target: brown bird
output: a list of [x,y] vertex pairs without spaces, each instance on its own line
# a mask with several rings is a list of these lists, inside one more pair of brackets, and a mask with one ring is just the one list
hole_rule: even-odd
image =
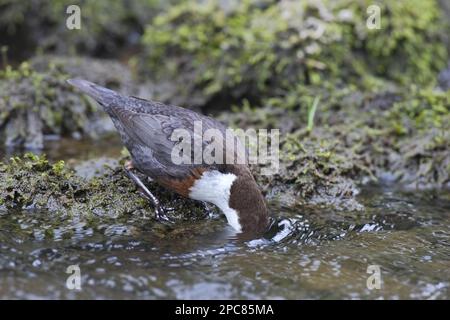
[[[215,129],[225,137],[227,128],[219,122],[211,118],[183,108],[123,95],[85,80],[77,79],[71,79],[67,82],[74,86],[97,101],[109,115],[120,135],[122,141],[131,154],[132,162],[126,164],[126,170],[128,174],[154,205],[157,218],[164,220],[165,216],[158,200],[148,189],[140,179],[133,171],[137,170],[163,186],[185,197],[215,204],[225,215],[229,224],[238,232],[243,233],[262,234],[269,226],[269,215],[265,200],[246,163],[235,161],[229,164],[224,161],[220,163],[207,163],[203,160],[199,163],[187,163],[175,164],[173,160],[173,150],[179,145],[179,141],[173,141],[173,134],[179,128],[193,137],[197,134],[194,127],[194,122],[201,122],[203,134],[209,129]],[[223,159],[232,152],[236,155],[236,151],[230,151],[228,144],[223,150]],[[212,141],[201,141],[202,147],[208,146]],[[238,153],[237,158],[242,157]]]

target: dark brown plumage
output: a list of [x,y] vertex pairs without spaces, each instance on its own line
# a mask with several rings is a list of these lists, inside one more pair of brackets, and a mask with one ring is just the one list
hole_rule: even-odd
[[[216,120],[183,108],[123,95],[81,79],[72,79],[67,81],[96,100],[110,116],[124,144],[131,154],[133,166],[141,172],[162,185],[184,196],[199,200],[213,202],[224,212],[230,224],[237,230],[246,233],[259,233],[265,230],[269,223],[267,205],[247,165],[243,164],[208,164],[204,162],[193,164],[174,164],[171,157],[171,152],[178,142],[170,139],[175,129],[183,129],[190,133],[194,136],[194,122],[201,122],[203,135],[207,129],[217,129],[225,138],[226,127]],[[130,173],[130,177],[144,190],[148,197],[158,207],[159,202],[136,176]],[[223,156],[224,160],[231,151],[224,145]],[[206,147],[210,142],[202,140],[202,146]]]

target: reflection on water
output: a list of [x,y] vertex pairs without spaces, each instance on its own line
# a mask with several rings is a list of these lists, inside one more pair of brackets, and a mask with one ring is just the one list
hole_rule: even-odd
[[[99,224],[82,223],[73,217],[62,217],[54,213],[29,211],[13,212],[0,212],[0,298],[195,298],[296,299],[373,298],[450,299],[450,197],[448,191],[422,192],[404,192],[391,187],[365,187],[359,197],[366,208],[362,213],[303,207],[283,207],[273,208],[277,215],[270,233],[265,238],[246,242],[234,240],[234,234],[222,218],[175,226],[182,229],[186,236],[168,237],[155,236],[146,226],[146,221],[105,221]],[[68,265],[79,265],[81,272],[81,291],[66,289],[67,269]],[[367,288],[368,265],[380,265],[382,285],[380,290]],[[66,220],[62,227],[55,227],[55,221]]]

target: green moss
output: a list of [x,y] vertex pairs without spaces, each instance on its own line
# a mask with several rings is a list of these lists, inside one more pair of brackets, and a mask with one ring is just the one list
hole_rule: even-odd
[[[253,107],[246,101],[241,108],[234,107],[234,114],[224,113],[220,119],[229,122],[233,127],[248,128],[280,128],[282,132],[280,143],[280,171],[276,176],[258,177],[259,181],[267,192],[280,194],[293,193],[295,201],[305,203],[325,203],[340,207],[357,208],[354,197],[358,192],[357,183],[378,180],[387,176],[401,184],[413,188],[438,188],[450,186],[449,164],[450,160],[450,108],[449,91],[443,92],[428,89],[388,87],[377,93],[360,91],[351,86],[333,89],[325,84],[321,86],[300,87],[283,96],[265,99],[260,107]],[[308,108],[317,96],[323,97],[314,117],[314,130],[308,132]]]
[[[448,22],[441,12],[437,1],[422,1],[418,0],[404,1],[372,1],[368,0],[350,1],[343,0],[335,2],[335,10],[348,10],[352,11],[352,17],[343,32],[343,38],[353,51],[361,50],[360,55],[366,66],[362,68],[360,75],[368,71],[377,76],[391,79],[406,84],[412,83],[427,84],[434,81],[437,72],[445,66],[448,56],[445,43],[446,39],[446,31],[449,27]],[[378,5],[381,10],[381,29],[371,29],[366,28],[367,8],[371,5]]]
[[409,135],[417,130],[422,131],[429,131],[431,128],[440,129],[448,128],[450,121],[450,91],[444,92],[439,92],[427,89],[418,89],[414,88],[411,93],[403,100],[394,104],[393,108],[388,112],[387,117],[392,127],[392,132],[401,135]]
[[[58,70],[54,69],[49,70],[45,73],[41,73],[36,71],[30,67],[29,63],[24,62],[15,70],[8,66],[5,71],[0,71],[1,87],[0,103],[4,106],[6,135],[6,144],[9,145],[25,144],[29,147],[33,147],[41,148],[43,143],[42,135],[44,132],[58,134],[69,131],[75,131],[79,128],[69,128],[69,119],[74,113],[75,108],[83,106],[83,102],[73,94],[63,81],[56,81]],[[64,119],[63,113],[67,118],[64,123],[58,123],[57,119]],[[58,89],[58,98],[47,93],[54,92]],[[85,119],[89,118],[90,114],[86,112]],[[4,98],[6,94],[8,98]]]
[[352,83],[371,90],[382,83],[379,78],[397,81],[403,83],[416,83],[428,85],[434,82],[436,72],[444,67],[448,57],[444,42],[446,26],[435,1],[376,1],[381,9],[381,30],[369,30],[366,25],[367,15],[366,9],[373,2],[368,0],[304,1],[300,2],[250,1],[232,2],[225,5],[215,1],[184,3],[174,6],[156,18],[146,29],[142,40],[145,50],[141,60],[145,70],[160,81],[162,78],[181,79],[179,93],[189,97],[200,91],[204,97],[224,96],[239,99],[245,98],[256,102],[262,97],[268,97],[298,85],[317,85],[329,80],[335,85]]
[[[142,197],[121,167],[107,169],[105,174],[88,180],[79,177],[61,161],[54,163],[49,162],[45,157],[28,153],[22,157],[14,157],[7,163],[0,163],[0,204],[9,209],[46,210],[46,214],[55,215],[60,222],[55,221],[55,227],[64,223],[65,217],[75,217],[80,220],[98,224],[129,220],[142,220],[144,216],[148,220],[154,216],[154,209],[150,203]],[[205,215],[205,209],[201,203],[182,198],[154,184],[148,186],[165,207],[172,208],[171,210],[166,210],[166,214],[175,222],[185,220],[201,220]],[[152,221],[145,221],[151,227]],[[156,223],[155,228],[159,228]]]
[[62,160],[59,161],[52,165],[52,171],[55,175],[60,176],[61,176],[64,170],[65,166],[65,162]]

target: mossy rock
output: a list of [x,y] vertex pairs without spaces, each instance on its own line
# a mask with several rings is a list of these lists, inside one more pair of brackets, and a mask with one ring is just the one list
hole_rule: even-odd
[[0,210],[17,211],[31,211],[53,216],[53,228],[65,228],[74,221],[92,227],[99,228],[103,225],[113,227],[121,224],[126,232],[132,232],[133,228],[142,228],[142,224],[146,223],[146,228],[156,234],[163,235],[169,233],[177,236],[184,228],[178,229],[178,222],[185,221],[193,222],[203,220],[210,213],[219,213],[214,209],[205,208],[202,203],[183,198],[153,183],[147,183],[148,187],[158,198],[166,209],[165,213],[173,223],[164,223],[154,220],[154,209],[150,203],[140,195],[135,186],[127,176],[121,166],[106,168],[104,174],[88,179],[81,178],[62,161],[51,163],[43,156],[38,156],[28,153],[21,158],[17,157],[11,158],[9,162],[0,164]]
[[217,1],[197,2],[185,2],[172,7],[155,18],[148,26],[142,39],[144,51],[138,58],[140,69],[145,76],[149,75],[161,82],[169,79],[178,85],[175,96],[186,104],[198,104],[211,108],[223,101],[247,99],[254,104],[260,102],[261,98],[273,96],[296,85],[317,85],[329,80],[336,86],[352,83],[358,86],[371,89],[375,83],[391,80],[403,84],[417,83],[423,85],[434,84],[437,74],[446,64],[448,56],[445,42],[447,38],[448,22],[441,14],[436,1],[376,1],[381,10],[381,29],[368,30],[366,23],[368,6],[374,4],[369,0],[347,1],[256,1],[222,2]]
[[[309,86],[290,91],[285,96],[266,99],[261,106],[251,106],[247,101],[241,108],[235,107],[233,113],[223,113],[219,118],[230,123],[232,127],[247,128],[281,128],[280,151],[280,173],[271,177],[260,177],[260,182],[268,193],[274,189],[285,192],[290,191],[298,195],[303,203],[312,203],[318,200],[318,194],[329,195],[324,202],[339,202],[346,207],[346,200],[351,207],[355,196],[358,192],[357,184],[372,181],[396,182],[408,188],[450,188],[450,91],[445,92],[430,89],[390,87],[378,92],[366,92],[357,90],[353,86],[334,89],[323,86]],[[321,98],[313,119],[313,127],[308,131],[308,120],[310,107],[317,96]]]
[[132,80],[132,75],[127,67],[115,62],[85,58],[52,57],[43,56],[35,58],[29,62],[25,62],[15,69],[8,67],[0,73],[0,133],[4,134],[5,145],[9,147],[23,146],[29,149],[41,149],[44,145],[44,135],[70,136],[76,138],[87,137],[95,139],[115,130],[112,123],[108,117],[94,101],[79,93],[66,83],[67,78],[78,77],[87,78],[101,85],[105,85],[122,92],[131,94],[137,92],[137,87]]

